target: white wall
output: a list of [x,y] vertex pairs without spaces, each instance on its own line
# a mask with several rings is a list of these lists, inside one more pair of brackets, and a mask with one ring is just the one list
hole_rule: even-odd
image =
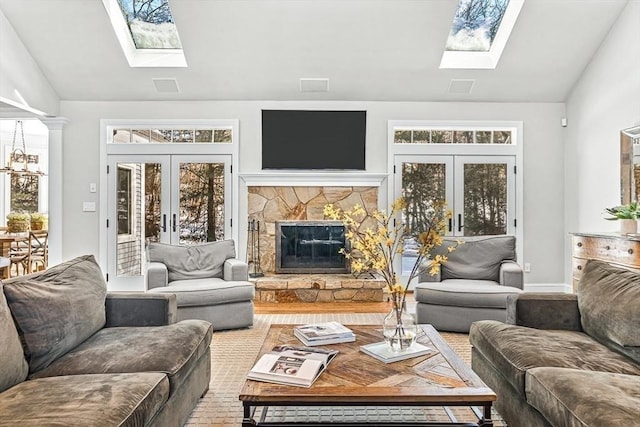
[[[100,182],[100,119],[238,119],[240,123],[240,173],[260,172],[259,118],[261,108],[301,108],[311,105],[321,108],[355,108],[367,110],[367,141],[366,156],[367,172],[386,173],[387,157],[387,120],[494,120],[523,121],[524,127],[524,261],[531,263],[532,272],[525,277],[526,283],[557,283],[563,281],[563,225],[560,219],[563,208],[563,171],[561,118],[564,114],[564,104],[522,103],[505,104],[495,103],[350,102],[204,102],[80,102],[62,101],[60,115],[71,119],[64,129],[64,180],[63,259],[90,253],[99,258],[99,213],[82,212],[82,201],[95,201],[99,206],[99,193],[89,193],[89,183]],[[239,248],[246,247],[246,193],[241,193],[239,218],[240,236]]]
[[59,106],[59,98],[38,66],[26,48],[1,10],[0,11],[0,101],[25,109],[29,108],[38,110],[47,115],[57,115]]
[[619,167],[620,145],[620,130],[640,124],[640,1],[630,1],[601,45],[572,91],[567,101],[568,126],[566,130],[565,163],[565,187],[566,191],[565,206],[565,281],[570,284],[571,272],[570,258],[571,250],[569,232],[612,232],[618,230],[619,223],[604,220],[603,209],[620,204],[620,171]]

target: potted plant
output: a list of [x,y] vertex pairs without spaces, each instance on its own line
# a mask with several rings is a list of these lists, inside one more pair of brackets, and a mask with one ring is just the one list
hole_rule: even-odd
[[611,220],[620,220],[620,233],[624,235],[637,233],[637,219],[640,214],[638,204],[636,201],[627,204],[609,208],[605,208],[605,212],[612,216],[604,219]]
[[29,230],[30,222],[30,217],[28,213],[12,212],[7,215],[7,232],[12,233],[25,232]]
[[46,230],[48,223],[48,218],[47,214],[43,213],[36,212],[30,214],[30,224],[31,230]]

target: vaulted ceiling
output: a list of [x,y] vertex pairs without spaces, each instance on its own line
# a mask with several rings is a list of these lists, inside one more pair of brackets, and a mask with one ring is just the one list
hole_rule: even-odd
[[[442,70],[439,64],[458,0],[172,0],[171,5],[187,59],[188,68],[130,68],[121,50],[101,0],[0,0],[0,7],[62,100],[310,100],[447,101],[563,102],[628,0],[526,0],[501,60],[495,70]],[[299,78],[329,78],[329,92],[300,93]],[[161,93],[156,90],[151,78],[177,78],[180,93]],[[451,79],[475,79],[471,94],[448,93]]]

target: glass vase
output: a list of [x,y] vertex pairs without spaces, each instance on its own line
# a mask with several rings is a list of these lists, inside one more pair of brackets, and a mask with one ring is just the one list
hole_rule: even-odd
[[385,341],[392,351],[397,352],[403,351],[408,349],[415,343],[417,336],[417,325],[413,316],[407,311],[405,302],[394,305],[390,312],[386,315],[383,321],[383,333]]

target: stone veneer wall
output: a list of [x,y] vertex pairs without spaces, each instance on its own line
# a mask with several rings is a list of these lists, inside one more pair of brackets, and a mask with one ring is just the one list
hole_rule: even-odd
[[311,186],[248,186],[248,211],[249,221],[255,220],[260,222],[260,262],[262,271],[266,274],[275,273],[275,222],[279,220],[324,220],[323,208],[326,204],[331,203],[342,209],[349,209],[356,204],[363,206],[370,212],[377,209],[378,187],[341,187],[329,186],[325,187]]

